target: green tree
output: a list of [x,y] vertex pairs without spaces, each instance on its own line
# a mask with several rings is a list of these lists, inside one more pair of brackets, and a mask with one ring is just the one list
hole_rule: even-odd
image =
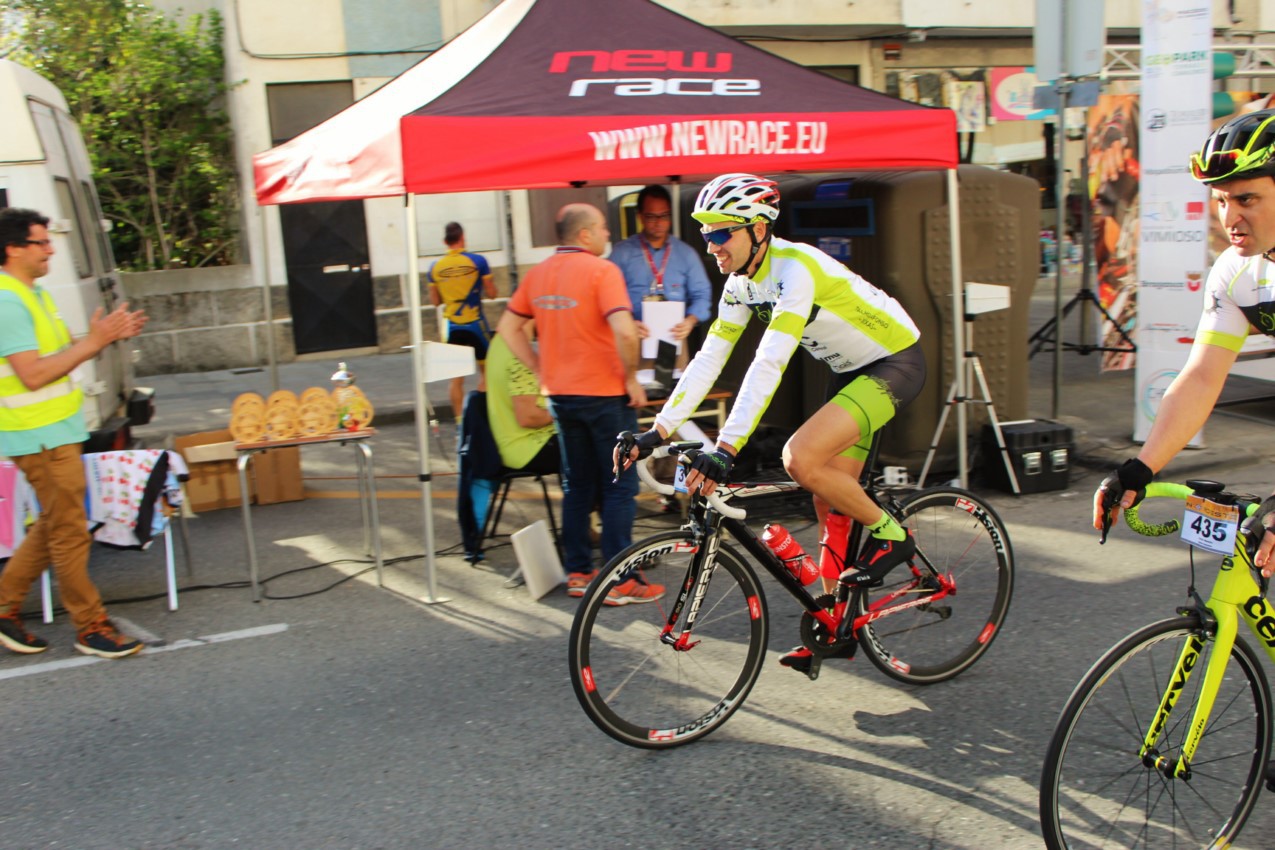
[[227,264],[237,261],[238,200],[230,123],[224,108],[225,84],[221,18],[215,11],[177,21],[143,4],[126,0],[0,0],[5,29],[3,45],[9,57],[36,70],[60,88],[83,132],[91,155],[104,213],[114,224],[111,237],[121,268],[145,270]]

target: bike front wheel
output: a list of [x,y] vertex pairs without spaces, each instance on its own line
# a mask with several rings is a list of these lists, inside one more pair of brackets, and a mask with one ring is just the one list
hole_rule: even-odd
[[[908,684],[930,684],[954,677],[975,663],[988,649],[1004,622],[1012,594],[1014,577],[1012,548],[1005,527],[994,510],[969,492],[954,488],[935,488],[919,492],[903,502],[898,519],[914,536],[918,552],[912,562],[895,568],[884,580],[884,585],[861,594],[858,616],[869,614],[876,619],[859,629],[859,643],[868,659],[888,676]],[[954,583],[954,590],[936,601],[923,601],[940,589],[939,575]]]
[[1156,748],[1159,755],[1176,764],[1191,722],[1215,643],[1205,639],[1185,687],[1170,682],[1187,640],[1201,630],[1197,616],[1163,620],[1128,636],[1099,659],[1079,683],[1063,709],[1048,748],[1041,781],[1040,812],[1043,835],[1050,850],[1097,848],[1229,847],[1249,815],[1260,791],[1271,746],[1271,701],[1260,659],[1244,641],[1237,638],[1188,778],[1170,778],[1157,768],[1146,766],[1138,754],[1163,698],[1173,689],[1179,692]]
[[[761,673],[768,636],[768,621],[763,591],[753,570],[730,546],[720,545],[714,559],[713,572],[688,640],[677,646],[660,639],[670,611],[696,552],[696,545],[681,531],[669,531],[631,545],[604,567],[585,595],[575,616],[569,640],[569,666],[574,690],[583,709],[600,729],[625,744],[646,748],[668,748],[698,740],[721,726],[742,704]],[[608,605],[611,588],[631,578],[667,585],[664,597],[653,603]],[[675,638],[695,603],[690,597],[671,636]]]

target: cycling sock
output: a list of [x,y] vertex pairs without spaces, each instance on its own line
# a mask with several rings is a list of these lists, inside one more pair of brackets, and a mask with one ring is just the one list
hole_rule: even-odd
[[865,526],[872,537],[886,540],[901,541],[906,538],[906,531],[888,514],[883,511],[881,518],[875,524]]

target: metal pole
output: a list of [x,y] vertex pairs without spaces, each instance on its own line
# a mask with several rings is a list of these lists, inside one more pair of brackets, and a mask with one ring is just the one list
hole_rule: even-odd
[[1058,78],[1058,98],[1056,168],[1056,205],[1057,219],[1055,239],[1056,249],[1056,275],[1054,309],[1054,374],[1052,395],[1051,418],[1057,419],[1060,411],[1060,395],[1062,379],[1062,298],[1063,276],[1062,240],[1065,227],[1066,172],[1064,166],[1066,105],[1071,84],[1066,78]]
[[947,186],[951,259],[952,319],[954,360],[953,360],[956,394],[958,473],[959,484],[963,488],[967,487],[967,421],[964,401],[968,393],[964,331],[964,306],[960,234],[959,191],[957,168],[952,168],[947,171]]
[[[1085,291],[1093,291],[1092,284],[1091,266],[1093,259],[1091,208],[1091,200],[1089,196],[1089,146],[1088,125],[1087,118],[1082,124],[1081,183],[1081,205],[1080,234],[1082,253],[1081,289]],[[1081,330],[1080,341],[1082,345],[1090,344],[1091,323],[1087,319],[1087,304],[1081,304]]]
[[252,264],[253,276],[257,278],[262,291],[262,295],[268,365],[273,391],[280,388],[273,322],[268,246],[269,236],[264,209],[256,204],[254,199],[253,205],[260,223],[260,255]]
[[421,311],[419,257],[415,203],[415,194],[408,193],[406,197],[406,223],[409,260],[407,290],[411,344],[412,369],[415,404],[415,423],[420,460],[418,477],[421,485],[421,502],[425,535],[425,547],[427,594],[422,601],[428,603],[447,602],[437,596],[436,586],[430,452],[428,436],[428,420],[426,408],[426,387],[423,371],[423,336]]
[[502,192],[504,208],[506,232],[509,282],[511,294],[518,288],[519,276],[516,252],[516,243],[512,209],[513,203],[512,193],[507,190]]

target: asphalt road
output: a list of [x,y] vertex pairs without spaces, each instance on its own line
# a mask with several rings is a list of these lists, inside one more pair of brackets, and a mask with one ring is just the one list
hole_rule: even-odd
[[[1062,420],[1076,428],[1076,460],[1069,489],[1020,497],[984,490],[1009,527],[1018,569],[1015,596],[1002,634],[979,664],[951,682],[918,689],[890,681],[863,660],[828,663],[816,683],[777,665],[777,656],[798,641],[798,608],[781,592],[770,593],[771,659],[743,709],[712,737],[662,754],[626,748],[595,729],[576,704],[566,669],[566,642],[575,602],[558,591],[537,602],[503,582],[517,563],[506,545],[476,569],[457,558],[450,427],[432,449],[438,604],[429,604],[414,428],[389,423],[374,440],[387,582],[378,588],[362,549],[349,450],[311,447],[302,457],[310,499],[255,509],[256,539],[269,599],[254,605],[247,589],[243,529],[236,509],[204,513],[188,522],[194,557],[176,613],[164,609],[161,553],[94,552],[94,574],[114,614],[153,634],[157,643],[137,658],[93,662],[74,654],[69,619],[31,627],[54,644],[43,656],[0,655],[0,728],[5,744],[0,799],[0,847],[132,850],[486,848],[1007,848],[1039,848],[1037,789],[1043,752],[1057,714],[1075,682],[1104,650],[1140,625],[1170,615],[1185,595],[1188,555],[1179,544],[1120,535],[1103,547],[1086,527],[1090,495],[1103,474],[1130,452],[1131,377],[1098,375],[1094,359],[1067,354]],[[1171,478],[1206,473],[1242,490],[1270,492],[1270,404],[1258,401],[1213,417],[1206,447],[1176,460]],[[191,422],[215,422],[245,379],[231,375],[214,389],[177,375],[166,396],[186,394]],[[1275,804],[1264,796],[1237,846],[1253,850],[1275,845]],[[1048,414],[1052,360],[1044,354],[1031,363],[1031,414]],[[540,517],[539,495],[522,484],[506,511],[505,532]],[[406,385],[367,362],[365,385],[381,410]],[[668,525],[646,496],[636,534]],[[1236,385],[1227,396],[1266,387]]]
[[[420,504],[413,489],[414,430],[402,424],[385,428],[376,443],[385,554],[392,562],[382,589],[364,562],[322,566],[269,580],[266,601],[254,605],[246,588],[242,525],[237,510],[210,512],[189,521],[195,566],[183,585],[241,585],[184,590],[176,613],[159,598],[111,604],[111,610],[165,642],[130,660],[89,662],[71,651],[72,629],[64,613],[51,626],[31,625],[54,646],[40,657],[0,656],[6,779],[0,786],[0,844],[6,848],[445,848],[478,847],[561,848],[660,847],[1030,848],[1039,846],[1036,794],[1043,749],[1059,707],[1088,665],[1123,633],[1172,612],[1186,587],[1186,549],[1124,536],[1102,548],[1079,521],[1098,475],[1078,469],[1069,490],[1020,498],[988,493],[1011,530],[1018,584],[1005,629],[985,659],[954,681],[922,689],[898,685],[861,660],[828,663],[816,683],[778,666],[773,659],[797,641],[798,610],[783,593],[771,592],[772,658],[744,708],[724,728],[700,743],[662,754],[628,749],[594,728],[577,705],[565,670],[566,642],[575,603],[558,591],[537,602],[503,582],[516,563],[509,547],[494,549],[487,565],[474,569],[450,554],[436,559],[440,604],[427,604]],[[343,456],[318,448],[304,460],[311,486],[335,497],[257,508],[254,516],[264,575],[361,555],[357,507]],[[95,575],[109,601],[162,593],[161,554],[95,551]],[[457,542],[445,452],[435,485],[440,551]],[[1263,801],[1239,846],[1261,848],[1275,831],[1275,811]],[[509,530],[538,516],[539,497],[528,489],[507,508]],[[652,529],[667,523],[645,500],[639,526]],[[1266,487],[1259,470],[1231,484]]]

